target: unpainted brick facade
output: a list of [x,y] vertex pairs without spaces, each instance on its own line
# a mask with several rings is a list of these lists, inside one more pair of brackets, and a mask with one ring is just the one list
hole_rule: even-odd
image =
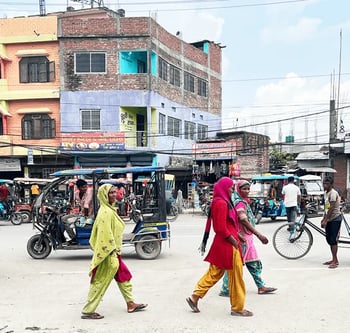
[[[58,35],[60,42],[60,51],[61,63],[66,65],[61,67],[61,86],[63,90],[71,90],[74,65],[74,53],[78,51],[101,51],[106,52],[107,65],[106,74],[93,74],[74,76],[78,83],[74,90],[143,90],[154,91],[167,98],[177,103],[219,115],[221,114],[221,47],[213,42],[203,41],[208,47],[208,53],[196,47],[169,33],[151,17],[121,17],[112,11],[97,8],[89,11],[65,12],[59,16]],[[148,52],[147,73],[130,75],[120,74],[119,69],[120,64],[119,51],[135,51],[140,50]],[[178,87],[162,79],[157,75],[151,74],[151,68],[150,55],[152,51],[168,63],[180,69],[181,73],[181,85]],[[188,72],[194,76],[194,92],[190,92],[184,89],[183,71]],[[198,91],[198,79],[206,80],[208,89],[207,96],[199,96]]]

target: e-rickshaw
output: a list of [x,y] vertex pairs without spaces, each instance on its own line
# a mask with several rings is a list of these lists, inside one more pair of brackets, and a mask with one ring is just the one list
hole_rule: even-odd
[[[249,197],[251,198],[252,204],[252,208],[255,215],[257,225],[263,217],[268,218],[275,221],[277,217],[282,217],[286,216],[286,209],[284,203],[282,194],[282,190],[283,186],[287,184],[288,177],[292,176],[288,174],[282,175],[275,175],[270,174],[266,175],[257,175],[252,177]],[[293,176],[297,180],[298,180],[298,176]]]
[[27,250],[30,256],[35,259],[44,259],[51,253],[52,249],[59,250],[69,250],[90,249],[89,240],[93,225],[89,224],[81,225],[79,217],[75,224],[76,240],[76,244],[71,244],[66,240],[64,224],[61,219],[66,214],[67,204],[71,195],[71,186],[73,178],[83,178],[91,184],[93,193],[93,198],[92,202],[95,217],[99,206],[97,197],[97,193],[99,185],[109,180],[114,181],[109,177],[112,175],[130,173],[134,175],[145,175],[153,180],[150,184],[152,184],[152,188],[149,192],[151,196],[152,202],[147,213],[142,214],[130,233],[123,234],[123,245],[129,245],[134,247],[139,258],[144,259],[154,259],[158,257],[161,252],[162,242],[170,239],[170,231],[169,224],[166,218],[165,185],[165,170],[161,167],[156,167],[150,166],[148,167],[106,168],[86,169],[75,169],[59,171],[52,174],[56,179],[47,185],[39,196],[35,201],[33,207],[36,213],[33,222],[34,227],[38,232],[27,241]]
[[15,199],[14,210],[22,215],[22,222],[27,223],[31,222],[32,214],[32,204],[35,198],[35,197],[32,193],[32,186],[38,186],[38,190],[41,191],[46,184],[53,181],[53,179],[31,178],[23,177],[18,177],[13,179],[14,195]]

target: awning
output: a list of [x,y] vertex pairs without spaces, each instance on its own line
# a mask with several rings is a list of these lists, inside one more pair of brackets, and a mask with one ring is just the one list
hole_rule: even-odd
[[4,106],[0,104],[0,113],[4,116],[11,116],[11,115],[5,106]]
[[328,173],[334,173],[338,172],[334,169],[329,167],[312,167],[308,168],[305,168],[303,169],[309,172],[313,172]]
[[18,57],[26,57],[43,56],[47,56],[48,54],[47,50],[45,49],[25,49],[21,50],[18,50],[15,55]]
[[28,114],[39,113],[43,113],[47,114],[48,113],[52,113],[52,110],[50,108],[44,107],[40,107],[42,108],[21,108],[16,111],[17,114]]

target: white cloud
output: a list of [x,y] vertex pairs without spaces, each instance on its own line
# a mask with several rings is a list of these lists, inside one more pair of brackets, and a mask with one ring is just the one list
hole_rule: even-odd
[[[323,143],[328,141],[329,123],[329,117],[330,83],[323,78],[303,78],[293,73],[289,73],[286,78],[273,83],[266,84],[261,86],[256,89],[255,100],[253,104],[244,108],[239,112],[226,112],[223,116],[223,129],[231,129],[236,126],[238,129],[255,132],[267,135],[274,141],[284,140],[287,135],[294,135],[295,141],[306,142],[304,141]],[[350,80],[341,82],[341,89],[339,103],[340,107],[345,106],[350,104]],[[339,119],[342,119],[345,125],[345,131],[350,133],[350,113],[350,109],[346,108],[338,111]]]
[[293,17],[299,15],[305,11],[306,7],[311,7],[314,5],[318,5],[316,4],[320,2],[320,0],[310,0],[306,1],[287,4],[272,6],[267,6],[265,10],[266,14],[271,18],[269,19],[278,20],[282,20],[284,21],[290,17]]
[[275,42],[288,44],[291,43],[297,43],[312,39],[317,32],[322,22],[322,20],[318,18],[314,18],[302,17],[296,24],[292,25],[275,25],[268,27],[264,28],[261,33],[261,37],[262,41],[268,44],[275,43]]
[[224,20],[222,17],[202,12],[195,12],[189,11],[177,16],[176,20],[173,19],[173,14],[165,12],[158,15],[158,22],[168,31],[174,35],[178,30],[182,32],[183,39],[187,42],[193,42],[206,39],[211,40],[215,42],[219,42],[222,34],[224,24]]

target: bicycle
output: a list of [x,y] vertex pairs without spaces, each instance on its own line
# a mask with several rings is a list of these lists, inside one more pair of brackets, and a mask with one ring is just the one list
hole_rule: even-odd
[[[308,219],[306,214],[301,214],[299,218],[295,224],[291,227],[288,223],[281,226],[276,230],[273,236],[273,247],[278,254],[287,259],[299,259],[306,255],[310,250],[313,244],[313,236],[308,226],[315,230],[325,237],[325,230],[315,224]],[[341,235],[339,237],[338,243],[350,245],[350,227],[342,212],[342,221],[346,227],[347,236]]]

